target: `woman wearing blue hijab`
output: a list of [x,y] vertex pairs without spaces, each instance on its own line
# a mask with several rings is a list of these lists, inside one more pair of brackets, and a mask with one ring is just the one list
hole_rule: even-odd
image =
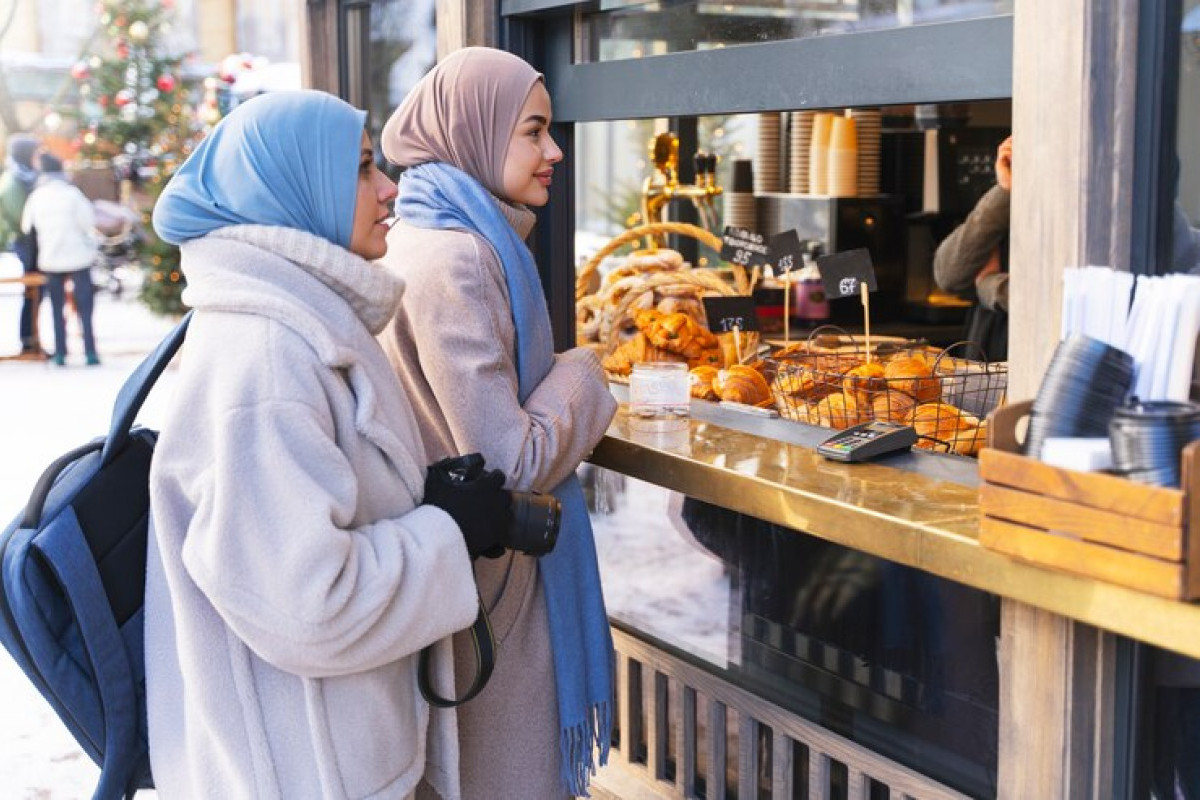
[[186,303],[194,309],[179,371],[175,404],[162,428],[151,473],[151,537],[147,563],[145,645],[150,755],[156,787],[164,798],[408,798],[421,786],[446,798],[459,797],[457,733],[452,712],[431,710],[417,691],[417,653],[432,644],[434,684],[445,692],[454,679],[449,635],[472,624],[479,606],[470,555],[493,544],[510,505],[500,472],[422,506],[427,459],[409,403],[374,335],[384,328],[401,296],[402,282],[370,261],[383,255],[394,186],[375,166],[362,112],[322,92],[289,92],[262,96],[234,109],[184,163],[160,197],[152,219],[160,237],[181,247]]

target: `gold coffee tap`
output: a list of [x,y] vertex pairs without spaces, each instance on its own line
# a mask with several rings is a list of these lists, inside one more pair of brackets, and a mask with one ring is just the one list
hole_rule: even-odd
[[[666,208],[673,200],[688,199],[697,210],[700,225],[711,231],[716,229],[717,215],[713,198],[723,192],[716,179],[717,155],[697,150],[694,159],[696,177],[694,184],[680,184],[678,174],[678,137],[673,133],[668,132],[657,135],[651,142],[650,154],[655,166],[654,173],[643,182],[641,201],[641,215],[643,223],[663,222]],[[647,248],[666,245],[665,236],[648,237],[646,244]]]

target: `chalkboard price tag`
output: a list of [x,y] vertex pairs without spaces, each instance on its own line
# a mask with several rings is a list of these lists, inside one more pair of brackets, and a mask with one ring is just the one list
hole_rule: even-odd
[[764,265],[768,263],[768,247],[763,235],[746,229],[736,228],[727,226],[722,237],[722,244],[720,255],[723,260],[745,267],[750,267],[756,265]]
[[861,285],[865,284],[869,291],[876,291],[877,285],[872,261],[868,249],[862,248],[819,257],[817,263],[826,295],[832,299],[861,295]]
[[769,262],[774,266],[776,275],[784,275],[803,265],[803,245],[796,230],[792,229],[771,237],[768,244]]
[[731,332],[736,328],[742,332],[759,330],[753,297],[740,295],[727,297],[702,297],[709,330],[717,334]]

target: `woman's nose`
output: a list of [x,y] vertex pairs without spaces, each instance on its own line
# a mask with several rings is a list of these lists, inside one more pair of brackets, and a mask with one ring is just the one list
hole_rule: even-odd
[[397,186],[392,180],[382,173],[380,173],[380,177],[379,198],[381,202],[386,203],[392,202],[398,194],[398,190]]
[[563,158],[563,153],[556,143],[551,137],[547,136],[547,140],[550,144],[545,153],[545,157],[548,162],[552,164],[560,162]]

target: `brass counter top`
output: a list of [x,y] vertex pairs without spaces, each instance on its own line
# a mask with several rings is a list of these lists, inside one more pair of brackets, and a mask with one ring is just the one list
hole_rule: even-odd
[[1200,659],[1200,606],[1158,598],[1118,586],[1024,564],[978,545],[979,516],[976,467],[972,460],[916,452],[897,454],[871,464],[845,464],[824,460],[812,447],[831,431],[779,420],[765,420],[707,403],[694,403],[688,430],[672,434],[631,432],[624,406],[589,460],[596,465],[712,503],[1039,608],[1169,650]]

